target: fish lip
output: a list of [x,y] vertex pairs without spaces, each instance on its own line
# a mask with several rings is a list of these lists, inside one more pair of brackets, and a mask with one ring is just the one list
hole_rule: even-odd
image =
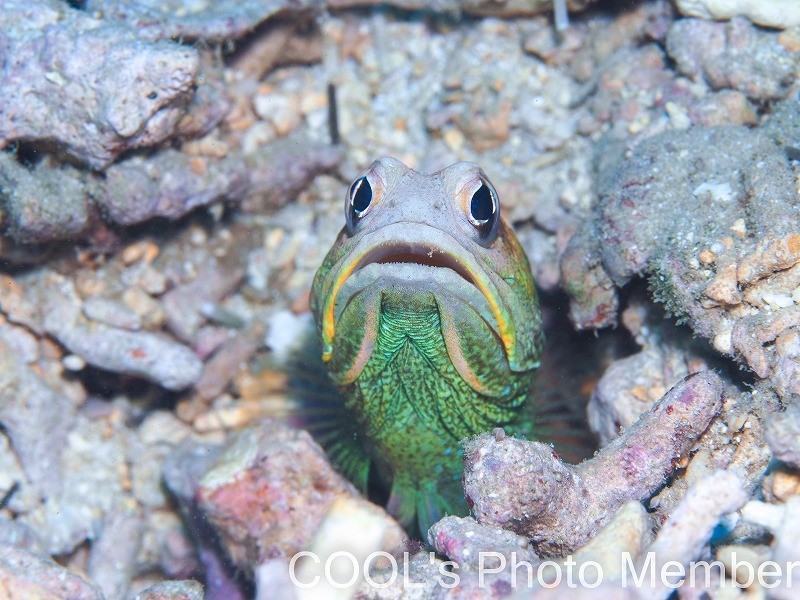
[[494,332],[499,335],[497,324],[493,316],[490,305],[480,289],[466,271],[463,275],[456,271],[464,271],[459,265],[455,265],[458,269],[451,268],[450,263],[444,261],[428,264],[415,262],[408,256],[403,261],[395,262],[390,255],[388,262],[364,262],[344,281],[338,294],[335,309],[335,321],[338,322],[350,299],[370,288],[387,289],[391,288],[397,290],[404,288],[410,292],[432,293],[436,295],[448,296],[468,305],[480,315]]
[[[497,330],[509,355],[513,350],[515,339],[514,327],[508,310],[501,298],[495,283],[485,267],[475,258],[474,253],[448,232],[437,227],[422,223],[398,222],[383,226],[373,231],[364,234],[334,266],[329,274],[331,281],[327,286],[326,300],[323,306],[321,324],[324,361],[329,361],[332,355],[335,330],[335,309],[337,296],[345,281],[360,269],[376,262],[375,257],[385,258],[398,255],[395,248],[411,250],[410,257],[420,256],[420,250],[424,249],[423,254],[438,253],[436,257],[430,256],[431,261],[440,263],[428,266],[446,267],[454,271],[478,289],[487,301],[496,320]],[[413,261],[409,261],[413,264],[425,264]]]

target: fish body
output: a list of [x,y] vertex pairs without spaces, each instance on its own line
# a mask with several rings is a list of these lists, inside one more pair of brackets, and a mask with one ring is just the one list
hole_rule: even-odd
[[353,479],[365,486],[370,471],[391,488],[387,509],[406,525],[417,525],[422,533],[444,514],[467,514],[461,480],[463,469],[460,440],[499,426],[526,429],[520,418],[538,365],[543,341],[540,312],[529,263],[512,230],[501,217],[498,194],[478,165],[462,162],[432,174],[421,174],[386,156],[376,161],[351,184],[345,199],[346,224],[316,274],[312,288],[311,303],[320,334],[323,360],[343,396],[353,435],[340,442],[340,461]]

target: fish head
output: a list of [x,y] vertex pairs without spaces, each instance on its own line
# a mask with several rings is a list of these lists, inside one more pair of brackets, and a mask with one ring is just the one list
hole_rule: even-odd
[[[337,366],[331,371],[341,384],[353,381],[369,359],[380,320],[380,311],[389,303],[436,304],[441,315],[447,347],[453,361],[473,387],[479,387],[471,360],[503,360],[506,370],[523,373],[539,366],[543,339],[538,300],[528,260],[511,227],[502,218],[499,194],[481,168],[472,162],[459,162],[432,174],[419,173],[392,157],[382,157],[375,161],[350,184],[344,199],[345,224],[314,278],[310,302],[321,334],[324,361]],[[357,327],[343,327],[345,313]],[[478,347],[497,350],[486,353]]]

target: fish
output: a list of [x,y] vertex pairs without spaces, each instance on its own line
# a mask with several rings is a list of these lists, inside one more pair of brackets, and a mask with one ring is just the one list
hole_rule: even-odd
[[463,467],[461,440],[499,427],[524,436],[532,431],[531,413],[524,410],[541,360],[544,341],[541,312],[529,261],[510,225],[502,218],[499,193],[479,165],[462,161],[432,174],[419,173],[393,157],[380,157],[350,184],[344,199],[345,224],[315,275],[309,299],[317,328],[322,362],[341,395],[343,416],[328,443],[339,469],[364,491],[374,482],[388,489],[387,509],[402,525],[423,533],[444,515],[468,515],[469,506],[462,487]]

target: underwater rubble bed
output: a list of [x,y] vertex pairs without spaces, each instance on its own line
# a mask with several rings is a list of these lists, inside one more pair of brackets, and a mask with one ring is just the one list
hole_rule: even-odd
[[[316,590],[322,598],[669,598],[668,582],[626,588],[620,557],[626,553],[634,570],[719,561],[707,584],[680,586],[678,598],[798,598],[785,577],[774,588],[749,579],[747,573],[800,561],[800,81],[800,15],[791,0],[739,2],[735,15],[715,1],[568,2],[569,27],[554,29],[551,0],[492,2],[473,0],[170,2],[162,5],[128,0],[0,0],[0,262],[0,598],[306,598],[287,575],[291,556],[306,550],[323,557],[343,549],[362,559],[380,551],[368,579]],[[523,441],[496,430],[466,441],[464,485],[473,516],[444,518],[421,544],[337,472],[297,416],[289,357],[311,326],[308,295],[312,277],[342,224],[341,201],[348,180],[384,153],[429,172],[461,159],[479,163],[494,182],[533,267],[551,337],[537,390],[578,412],[600,444],[567,461],[547,443]],[[598,564],[606,575],[600,587],[575,590],[555,577],[569,562],[576,572]],[[516,586],[515,559],[545,578],[537,586]],[[305,582],[322,572],[303,562],[298,570]],[[741,588],[720,588],[724,578],[736,580]]]

